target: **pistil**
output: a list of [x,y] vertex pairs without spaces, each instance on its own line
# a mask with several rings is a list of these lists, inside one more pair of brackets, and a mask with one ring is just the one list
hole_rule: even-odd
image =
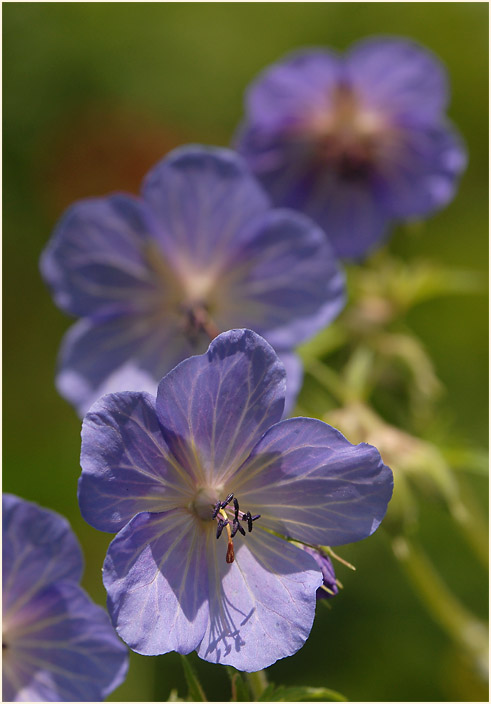
[[[219,540],[224,528],[226,528],[228,539],[228,544],[226,558],[226,563],[232,564],[235,558],[233,540],[238,531],[245,537],[246,533],[240,521],[247,522],[248,532],[252,532],[253,522],[260,518],[260,514],[252,516],[251,512],[240,512],[238,500],[231,494],[223,501],[217,501],[212,512],[212,518],[217,520],[217,531],[216,536]],[[230,525],[230,518],[225,509],[233,501],[234,515],[231,529]]]

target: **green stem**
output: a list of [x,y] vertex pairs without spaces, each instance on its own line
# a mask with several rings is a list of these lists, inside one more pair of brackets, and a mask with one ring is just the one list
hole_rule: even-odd
[[403,566],[418,594],[433,617],[454,641],[458,647],[465,651],[472,659],[480,675],[486,680],[488,673],[488,638],[486,626],[471,614],[449,590],[422,549],[405,537],[399,536],[392,541],[392,546],[395,554]]
[[489,546],[487,525],[480,506],[471,492],[460,482],[458,497],[453,502],[449,503],[449,509],[453,518],[459,526],[472,549],[483,565],[487,568],[489,563]]
[[249,673],[248,672],[246,676],[253,695],[255,701],[258,701],[261,695],[264,691],[268,685],[268,682],[266,673],[263,669],[258,671]]

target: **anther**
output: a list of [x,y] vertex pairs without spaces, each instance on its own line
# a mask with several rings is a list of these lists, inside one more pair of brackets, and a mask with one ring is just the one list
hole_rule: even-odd
[[252,517],[250,512],[248,512],[244,514],[242,518],[243,521],[247,521],[248,525],[248,531],[251,532],[252,530]]
[[240,533],[244,536],[245,536],[245,531],[243,527],[241,526],[240,522],[237,521],[237,528]]
[[233,493],[229,494],[225,500],[226,501],[221,502],[221,508],[223,509],[231,502],[234,497]]
[[215,506],[213,511],[212,518],[215,519],[218,513],[221,508],[221,503],[222,502],[218,501]]
[[229,520],[225,521],[221,519],[220,518],[218,524],[217,529],[216,536],[217,540],[220,536],[225,526],[227,526],[229,524]]
[[235,497],[233,501],[234,505],[235,512],[235,516],[234,520],[238,522],[239,505],[238,501]]

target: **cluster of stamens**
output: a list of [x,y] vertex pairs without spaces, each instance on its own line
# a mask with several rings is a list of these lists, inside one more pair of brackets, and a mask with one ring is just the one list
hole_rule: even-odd
[[207,306],[203,303],[198,303],[194,305],[184,305],[180,308],[184,316],[184,320],[182,325],[184,333],[192,344],[196,345],[199,339],[200,335],[204,333],[212,341],[220,332],[210,316]]
[[[212,514],[212,518],[217,520],[217,530],[216,534],[217,540],[221,535],[225,527],[226,528],[228,537],[228,545],[226,557],[226,562],[230,564],[234,561],[235,556],[234,554],[233,539],[238,531],[245,537],[246,531],[240,522],[246,522],[248,531],[251,532],[253,527],[253,522],[260,518],[260,515],[252,515],[251,512],[243,512],[239,510],[239,505],[238,501],[233,494],[229,494],[224,501],[217,501]],[[230,524],[230,517],[225,510],[233,500],[234,516],[232,520],[232,524]]]

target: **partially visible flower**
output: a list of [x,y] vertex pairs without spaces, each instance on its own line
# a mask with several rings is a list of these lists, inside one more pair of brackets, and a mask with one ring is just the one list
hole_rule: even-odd
[[331,560],[325,553],[315,548],[306,545],[302,546],[305,551],[313,557],[321,571],[323,580],[322,584],[317,590],[316,595],[317,599],[331,598],[339,592],[334,568]]
[[449,99],[445,68],[434,55],[412,41],[394,38],[371,38],[356,44],[343,56],[321,49],[308,49],[294,53],[261,73],[247,93],[245,122],[238,136],[238,148],[277,205],[285,205],[306,213],[324,227],[339,257],[361,258],[379,245],[394,221],[424,217],[447,204],[453,198],[458,176],[466,166],[466,153],[461,141],[443,115]]
[[344,306],[344,281],[324,232],[308,218],[289,210],[272,210],[267,197],[239,156],[230,150],[190,146],[175,150],[149,173],[143,185],[143,199],[121,194],[78,202],[62,218],[41,259],[42,274],[51,287],[56,302],[63,310],[83,318],[67,332],[61,351],[57,384],[59,391],[83,414],[98,397],[110,391],[141,390],[155,393],[159,380],[176,364],[191,355],[205,351],[211,339],[222,331],[241,326],[256,330],[274,346],[288,370],[288,404],[291,408],[302,381],[302,366],[292,349],[330,322]]
[[127,649],[116,635],[104,610],[94,604],[78,584],[83,568],[80,547],[67,521],[59,515],[12,495],[3,494],[3,604],[2,635],[3,701],[99,701],[109,695],[125,679],[128,663]]
[[378,528],[392,493],[392,475],[375,448],[365,444],[353,446],[335,429],[316,419],[297,418],[281,421],[285,394],[285,369],[269,344],[251,330],[235,330],[219,335],[210,345],[206,354],[185,360],[161,380],[156,398],[148,394],[129,392],[107,395],[94,404],[83,423],[79,501],[83,518],[100,530],[118,533],[109,547],[102,574],[108,594],[108,608],[118,633],[134,651],[148,655],[196,650],[201,658],[247,671],[256,671],[298,651],[309,635],[315,613],[316,593],[324,578],[315,559],[284,536],[301,543],[337,545],[364,539]]

